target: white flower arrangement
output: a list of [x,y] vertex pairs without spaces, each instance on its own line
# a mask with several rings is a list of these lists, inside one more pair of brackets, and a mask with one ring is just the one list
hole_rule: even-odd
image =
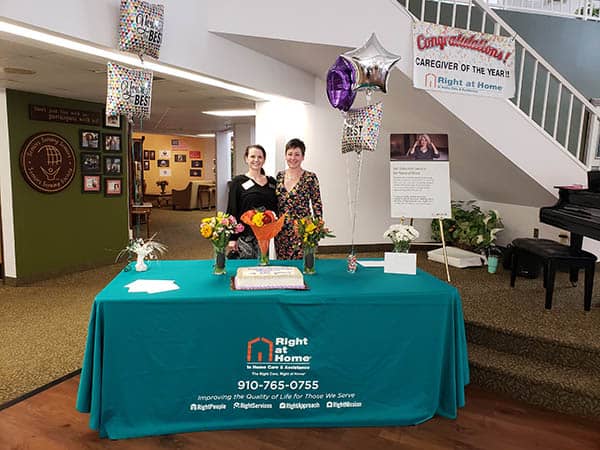
[[391,239],[394,244],[397,244],[403,241],[407,241],[409,242],[419,237],[419,233],[414,227],[410,225],[398,224],[391,225],[384,233],[382,237]]
[[155,233],[153,236],[146,240],[141,238],[131,239],[126,247],[119,252],[116,259],[117,262],[122,256],[126,254],[130,256],[135,255],[137,261],[135,267],[137,271],[143,271],[147,270],[147,266],[144,262],[144,259],[158,259],[159,255],[166,252],[167,248],[164,244],[153,240],[156,235]]
[[392,225],[384,232],[383,237],[388,238],[393,242],[394,248],[394,252],[403,252],[407,253],[409,249],[411,241],[419,237],[419,233],[412,225],[397,224]]

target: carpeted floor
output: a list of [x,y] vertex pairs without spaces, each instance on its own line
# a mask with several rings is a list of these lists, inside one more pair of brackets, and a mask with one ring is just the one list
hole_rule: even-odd
[[[94,297],[124,265],[120,264],[72,274],[24,287],[0,286],[0,405],[79,368],[83,357],[89,314]],[[552,311],[544,311],[544,295],[540,279],[531,280],[519,278],[515,289],[509,288],[509,275],[500,268],[497,274],[488,274],[484,268],[464,269],[451,268],[452,283],[460,289],[466,320],[523,334],[558,339],[576,346],[600,349],[600,287],[596,284],[591,313],[583,312],[583,287],[572,288],[565,273],[557,275]],[[151,231],[160,233],[155,238],[169,247],[166,259],[207,259],[212,257],[212,249],[209,242],[202,238],[198,231],[200,219],[213,213],[196,211],[173,211],[169,209],[155,209],[152,213]],[[418,252],[419,267],[445,280],[444,265],[428,261],[425,252]],[[379,253],[361,253],[359,257],[382,257]],[[331,254],[320,256],[324,258],[344,256]]]

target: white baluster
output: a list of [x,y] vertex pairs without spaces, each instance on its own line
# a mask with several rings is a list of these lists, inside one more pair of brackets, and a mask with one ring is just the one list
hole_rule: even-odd
[[535,96],[537,80],[538,66],[538,60],[535,60],[533,77],[532,88],[529,107],[529,112],[528,114],[530,118],[532,118],[533,110],[533,105]]
[[569,108],[568,112],[567,125],[565,140],[564,146],[568,151],[571,123],[572,112],[573,106],[573,95],[571,92],[570,94]]
[[556,109],[555,120],[554,124],[553,137],[556,140],[558,122],[559,114],[561,106],[562,88],[562,83],[559,82]]
[[521,58],[519,74],[517,93],[517,107],[519,107],[520,109],[521,97],[521,90],[523,75],[526,49],[522,46]]
[[545,86],[544,96],[543,109],[542,116],[541,125],[545,130],[545,123],[547,107],[548,94],[550,77],[550,73],[551,72],[547,71]]

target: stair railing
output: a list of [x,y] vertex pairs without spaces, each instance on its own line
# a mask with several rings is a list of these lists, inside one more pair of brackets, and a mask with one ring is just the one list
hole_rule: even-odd
[[515,56],[516,92],[514,97],[509,100],[514,106],[560,146],[588,167],[594,157],[598,142],[600,125],[598,109],[524,40],[485,3],[479,0],[464,1],[458,0],[449,1],[435,0],[396,0],[414,17],[412,19],[475,31],[515,38]]
[[503,9],[527,12],[576,18],[587,20],[600,21],[600,1],[596,0],[500,0],[486,0],[489,6],[495,9]]

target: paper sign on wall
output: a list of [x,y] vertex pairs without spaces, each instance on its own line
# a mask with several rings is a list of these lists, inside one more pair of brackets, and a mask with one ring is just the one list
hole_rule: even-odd
[[451,217],[448,134],[390,134],[390,164],[391,216],[403,218],[444,218]]

